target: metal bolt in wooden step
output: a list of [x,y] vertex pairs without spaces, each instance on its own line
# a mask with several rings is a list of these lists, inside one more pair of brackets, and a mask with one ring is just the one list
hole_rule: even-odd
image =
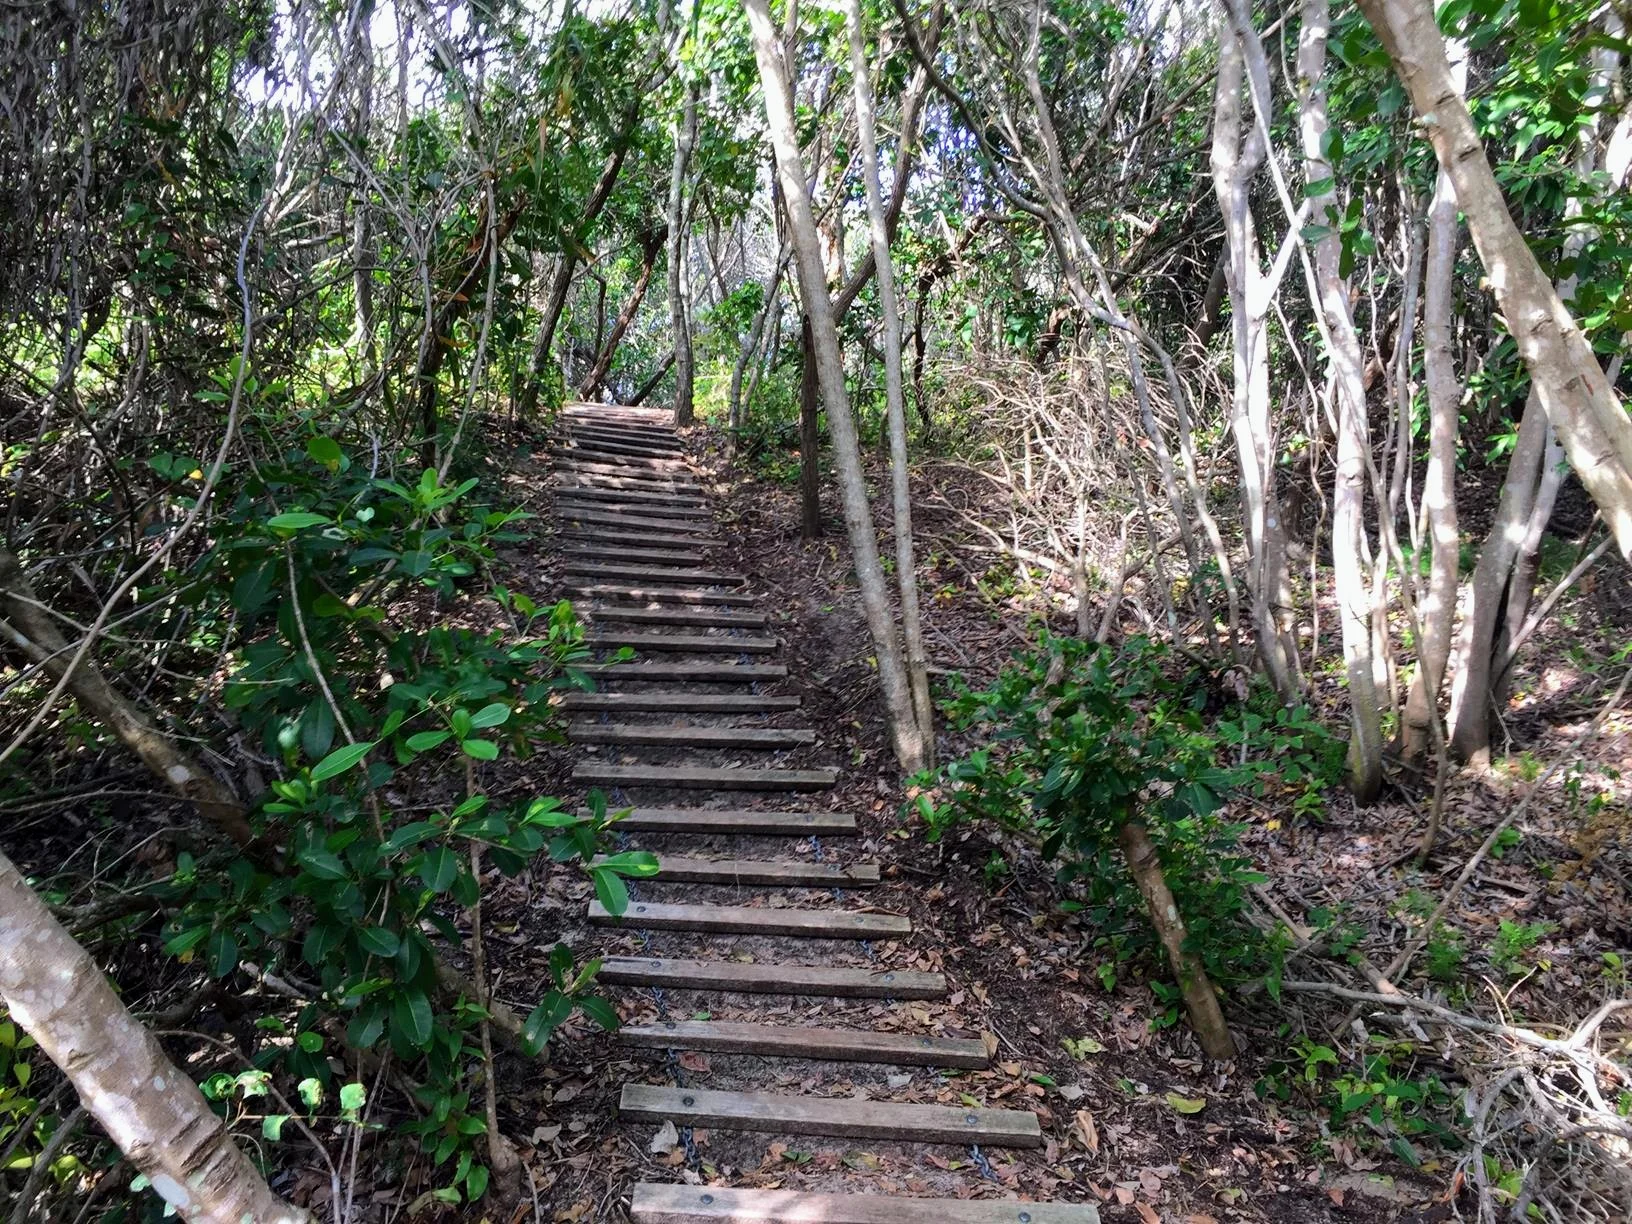
[[806,966],[744,962],[727,962],[649,957],[609,957],[604,960],[596,981],[611,984],[679,990],[813,997],[931,1000],[945,998],[949,990],[943,974],[914,971],[836,966]]
[[632,1189],[631,1220],[636,1224],[1100,1224],[1099,1214],[1092,1204],[1031,1203],[1009,1199],[979,1201],[698,1186],[639,1183]]
[[808,860],[787,862],[727,859],[720,860],[660,855],[658,874],[649,878],[664,882],[774,887],[861,888],[876,886],[881,878],[877,863],[861,863],[849,866]]
[[868,940],[901,938],[911,934],[911,920],[898,915],[824,909],[811,910],[745,906],[725,906],[632,902],[623,915],[614,917],[597,901],[591,901],[587,912],[590,920],[598,924],[641,929],[672,930],[745,935],[781,935],[806,938]]
[[898,1033],[871,1032],[845,1029],[712,1021],[663,1021],[653,1024],[626,1026],[617,1032],[620,1042],[638,1047],[777,1057],[878,1063],[902,1066],[931,1066],[981,1070],[991,1064],[983,1041]]
[[623,1086],[619,1112],[631,1119],[732,1130],[846,1138],[1027,1148],[1042,1147],[1043,1141],[1036,1115],[1023,1111],[883,1102],[630,1084]]

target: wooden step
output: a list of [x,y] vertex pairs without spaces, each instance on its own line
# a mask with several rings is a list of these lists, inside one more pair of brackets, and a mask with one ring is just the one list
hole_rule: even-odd
[[580,596],[599,599],[619,599],[642,602],[708,605],[749,606],[756,602],[758,596],[748,593],[679,587],[653,586],[633,586],[605,583],[584,583],[568,580],[567,589]]
[[739,628],[760,627],[767,625],[770,619],[766,613],[687,608],[683,607],[662,608],[603,606],[579,610],[582,616],[594,622],[615,622],[665,625]]
[[556,496],[556,506],[561,516],[577,515],[582,512],[603,512],[621,515],[634,515],[659,516],[665,519],[682,519],[711,520],[716,512],[707,504],[691,502],[684,504],[637,502],[580,496],[574,489],[559,489]]
[[664,724],[604,724],[585,721],[572,723],[568,730],[569,739],[576,743],[656,746],[680,749],[691,748],[750,748],[777,749],[812,745],[817,738],[814,729],[796,729],[702,726],[680,726]]
[[780,647],[780,639],[773,637],[746,637],[712,636],[697,634],[621,633],[610,632],[586,633],[585,644],[598,648],[611,648],[627,644],[641,654],[665,652],[688,652],[766,654],[775,652]]
[[[610,527],[616,529],[664,532],[676,537],[710,534],[711,526],[701,521],[689,519],[682,521],[672,517],[646,517],[632,512],[603,508],[566,505],[559,508],[562,522],[585,526]],[[660,511],[654,508],[651,514],[660,515]]]
[[815,811],[763,811],[692,808],[636,807],[616,824],[619,830],[671,834],[824,837],[860,835],[854,815],[847,813]]
[[734,1188],[672,1184],[637,1183],[633,1189],[630,1218],[634,1224],[1100,1224],[1097,1209],[1089,1204],[1030,1203],[1011,1199],[978,1201]]
[[875,863],[862,863],[851,866],[805,860],[790,862],[707,859],[659,855],[659,873],[653,878],[661,881],[752,886],[834,888],[870,887],[879,883],[879,866]]
[[559,453],[581,462],[604,464],[609,467],[656,472],[677,472],[689,470],[689,461],[678,455],[652,455],[638,448],[619,443],[595,441],[573,445]]
[[838,775],[835,769],[757,769],[749,768],[654,765],[619,765],[588,760],[577,763],[571,774],[572,781],[585,785],[745,791],[815,791],[829,788],[836,784]]
[[576,486],[625,490],[639,490],[702,496],[705,492],[702,482],[692,473],[653,473],[627,470],[617,465],[603,465],[558,457],[551,467],[558,478],[571,481]]
[[620,1114],[629,1119],[652,1122],[673,1121],[678,1126],[826,1137],[1025,1148],[1042,1147],[1043,1139],[1036,1115],[1022,1111],[872,1101],[632,1084],[625,1084],[620,1101]]
[[707,507],[712,503],[701,495],[678,493],[661,490],[605,488],[593,485],[563,484],[556,488],[557,497],[619,505],[652,505],[681,510]]
[[575,539],[560,541],[557,546],[559,551],[568,555],[568,566],[574,564],[572,557],[585,557],[600,561],[632,563],[641,562],[678,565],[701,564],[706,560],[702,551],[659,548],[626,548]]
[[721,541],[716,535],[690,533],[678,536],[666,529],[654,532],[640,531],[625,531],[598,525],[589,525],[575,528],[564,524],[558,532],[559,539],[598,548],[618,547],[628,545],[640,547],[703,549],[719,545]]
[[580,427],[572,430],[565,440],[572,447],[598,448],[609,444],[620,452],[650,455],[662,458],[684,458],[685,452],[678,440],[591,428]]
[[688,1050],[760,1056],[877,1063],[901,1066],[928,1066],[981,1069],[991,1064],[983,1041],[896,1033],[735,1022],[670,1020],[647,1025],[624,1026],[617,1032],[620,1042],[642,1048]]
[[785,678],[788,674],[788,666],[781,664],[747,664],[712,662],[698,663],[644,662],[577,665],[576,669],[610,682],[694,681],[701,683],[748,683]]
[[664,583],[694,583],[700,586],[741,586],[746,580],[742,575],[717,571],[609,562],[601,563],[578,559],[569,559],[566,568],[573,579],[587,581],[609,580]]
[[772,963],[728,962],[647,957],[606,957],[596,979],[598,983],[679,990],[813,997],[931,1000],[945,998],[949,990],[943,974],[916,971],[836,966],[798,966]]
[[689,470],[658,472],[644,469],[626,462],[620,456],[610,461],[590,458],[571,451],[560,451],[554,457],[552,466],[557,469],[645,482],[697,486],[700,482],[697,474]]
[[798,708],[800,701],[799,697],[787,695],[662,693],[592,693],[572,692],[563,695],[563,708],[570,710],[605,710],[613,712],[754,713]]
[[591,901],[588,910],[588,919],[598,924],[640,929],[674,930],[743,935],[783,935],[792,937],[865,940],[902,938],[911,934],[911,921],[903,916],[830,909],[803,909],[634,902],[620,917],[614,917],[597,901]]

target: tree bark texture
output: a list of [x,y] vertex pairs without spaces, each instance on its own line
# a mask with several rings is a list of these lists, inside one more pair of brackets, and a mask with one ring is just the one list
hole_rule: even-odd
[[1465,104],[1454,83],[1444,43],[1427,0],[1360,0],[1360,7],[1376,31],[1412,101],[1442,168],[1449,174],[1503,317],[1529,372],[1541,404],[1580,480],[1598,505],[1623,557],[1632,562],[1632,423],[1597,362],[1588,343],[1511,218]]
[[311,1216],[276,1196],[185,1072],[178,1070],[153,1038],[125,1008],[99,968],[51,914],[8,858],[0,853],[0,993],[13,1019],[37,1041],[41,1050],[66,1074],[83,1102],[118,1147],[182,1219],[199,1224],[310,1224]]
[[682,113],[676,124],[674,153],[668,203],[668,262],[667,277],[668,299],[675,356],[676,382],[674,400],[675,419],[678,425],[690,425],[693,419],[694,361],[688,305],[685,299],[685,263],[688,252],[689,227],[685,222],[685,183],[697,134],[700,83],[694,79],[687,87]]
[[1337,451],[1332,497],[1332,541],[1334,591],[1350,701],[1351,735],[1348,758],[1350,788],[1359,802],[1370,803],[1381,790],[1383,741],[1375,675],[1369,587],[1364,556],[1364,504],[1370,444],[1362,351],[1350,309],[1349,284],[1342,274],[1339,202],[1332,185],[1334,170],[1323,152],[1329,127],[1325,80],[1326,46],[1330,25],[1330,0],[1304,0],[1297,56],[1300,132],[1304,157],[1306,194],[1312,203],[1314,221],[1328,232],[1310,244],[1318,305],[1323,321],[1330,391],[1336,403]]
[[638,276],[628,298],[598,355],[593,367],[580,386],[579,399],[590,401],[598,398],[609,374],[616,351],[628,329],[631,325],[650,284],[655,267],[657,254],[664,244],[665,234],[651,233],[642,238],[642,262]]
[[776,154],[777,170],[795,252],[802,301],[810,321],[818,383],[827,415],[854,567],[877,663],[879,677],[896,755],[904,771],[917,772],[926,763],[926,746],[919,735],[882,567],[858,447],[857,432],[845,384],[843,364],[827,286],[826,272],[785,76],[785,63],[766,0],[744,0],[765,97],[770,139]]
[[879,175],[874,107],[865,48],[860,0],[847,0],[846,8],[856,112],[869,217],[871,254],[876,273],[880,312],[882,316],[888,431],[890,448],[895,556],[907,672],[920,739],[929,753],[934,743],[934,710],[930,692],[927,655],[923,638],[913,533],[902,358],[902,326],[890,247],[890,224]]

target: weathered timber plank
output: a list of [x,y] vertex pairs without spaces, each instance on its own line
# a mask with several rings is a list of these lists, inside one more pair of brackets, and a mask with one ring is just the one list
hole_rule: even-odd
[[1032,1203],[1013,1200],[976,1201],[697,1186],[638,1183],[632,1193],[631,1218],[634,1224],[1100,1224],[1097,1209],[1089,1204]]
[[591,598],[616,599],[644,602],[710,605],[749,606],[756,602],[757,595],[739,592],[657,586],[632,586],[604,583],[581,583],[568,580],[567,587],[573,593]]
[[596,429],[576,428],[565,439],[571,447],[599,448],[609,446],[621,453],[648,455],[663,458],[684,458],[685,449],[673,440]]
[[574,722],[568,729],[569,738],[576,743],[598,744],[660,746],[680,749],[691,748],[784,748],[810,745],[816,741],[816,731],[808,729],[759,728],[641,724],[606,724],[591,722]]
[[850,866],[809,861],[779,862],[775,861],[719,860],[659,855],[659,873],[653,878],[664,881],[710,884],[780,887],[804,886],[823,888],[870,887],[879,883],[879,866],[875,863],[863,863]]
[[800,704],[798,696],[741,694],[645,693],[592,693],[572,692],[563,695],[563,708],[570,710],[605,710],[614,712],[753,713],[797,708]]
[[925,1000],[945,998],[948,988],[943,974],[914,971],[836,966],[810,966],[642,957],[611,957],[604,960],[596,981],[619,985],[741,993],[825,997]]
[[760,627],[769,624],[769,615],[765,613],[683,608],[656,608],[604,606],[579,610],[583,616],[594,622],[616,622],[663,625],[721,627]]
[[636,807],[616,825],[620,830],[672,834],[724,834],[807,837],[813,835],[828,836],[856,836],[859,832],[855,817],[848,813],[812,811],[757,811],[692,808],[666,808]]
[[578,496],[576,490],[562,489],[557,492],[556,504],[559,514],[567,516],[585,512],[603,512],[621,516],[628,515],[660,516],[666,519],[711,520],[716,512],[708,505],[695,503],[652,503]]
[[687,789],[762,791],[811,791],[829,788],[837,783],[837,771],[833,769],[767,769],[653,765],[616,765],[587,760],[576,764],[571,776],[574,782],[591,785],[635,786]]
[[733,1130],[846,1138],[1031,1148],[1042,1146],[1043,1140],[1036,1116],[1030,1112],[812,1097],[633,1084],[623,1086],[619,1112],[630,1119]]
[[686,652],[767,654],[776,652],[780,645],[780,639],[773,637],[737,637],[694,634],[675,634],[605,631],[586,634],[585,643],[598,648],[613,648],[627,644],[641,654],[665,652]]
[[686,494],[654,489],[621,489],[579,484],[562,484],[557,487],[557,496],[581,500],[619,504],[646,504],[683,509],[704,508],[712,503],[700,494]]
[[732,1054],[878,1063],[905,1066],[929,1066],[982,1069],[991,1063],[982,1041],[896,1033],[736,1022],[671,1020],[647,1025],[624,1026],[618,1032],[619,1041],[642,1048],[685,1049]]
[[912,933],[911,920],[897,915],[835,910],[808,910],[742,906],[722,906],[634,902],[622,916],[614,917],[597,901],[591,901],[588,910],[589,919],[598,924],[643,929],[680,930],[702,932],[860,940],[900,938]]
[[603,508],[572,506],[563,506],[558,509],[561,520],[568,523],[636,530],[666,532],[676,536],[708,535],[712,528],[702,520],[682,520],[670,517],[662,517],[655,508],[649,516]]
[[577,444],[560,453],[581,461],[655,472],[672,472],[689,470],[689,461],[679,456],[654,456],[614,443]]
[[704,496],[704,487],[695,478],[685,474],[660,474],[598,470],[603,466],[579,462],[557,461],[553,466],[554,473],[563,483],[561,487],[578,487],[608,489],[620,491],[645,491],[692,496]]
[[676,583],[694,583],[700,586],[741,586],[746,580],[743,575],[718,571],[610,562],[600,563],[574,558],[568,560],[566,568],[574,579],[583,580],[614,579],[637,582]]
[[664,548],[706,549],[721,544],[719,538],[711,533],[696,533],[679,536],[665,529],[656,532],[638,531],[625,531],[598,525],[579,527],[563,525],[559,532],[559,539],[600,547],[631,545]]
[[599,677],[605,681],[640,682],[686,680],[711,683],[745,683],[784,678],[789,674],[785,664],[746,664],[717,662],[695,663],[647,662],[598,664],[577,665],[577,669]]
[[558,551],[573,556],[585,556],[612,562],[645,562],[677,565],[702,564],[707,557],[702,551],[664,548],[625,548],[575,539],[560,541],[557,545]]

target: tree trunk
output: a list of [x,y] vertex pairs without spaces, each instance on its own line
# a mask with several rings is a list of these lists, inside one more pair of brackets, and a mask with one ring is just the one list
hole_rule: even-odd
[[616,351],[631,324],[648,289],[655,267],[657,253],[663,246],[663,236],[648,234],[643,240],[642,264],[635,284],[592,368],[579,387],[579,398],[590,402],[598,397],[609,374]]
[[0,994],[13,1018],[64,1073],[113,1142],[182,1219],[198,1224],[309,1224],[311,1216],[275,1195],[202,1096],[189,1074],[175,1067],[155,1040],[125,1008],[99,968],[51,914],[8,858],[0,854]]
[[857,433],[846,388],[837,332],[828,295],[821,248],[784,73],[784,61],[766,0],[744,0],[763,86],[770,135],[795,252],[803,302],[809,320],[818,382],[828,419],[854,567],[877,662],[880,683],[897,758],[904,770],[917,773],[926,763],[927,749],[918,731],[911,694],[892,617],[858,447]]
[[856,112],[869,217],[871,253],[876,272],[880,310],[882,315],[888,430],[890,448],[895,552],[906,666],[920,738],[925,748],[927,765],[933,764],[934,721],[921,619],[912,522],[902,363],[902,328],[890,249],[889,225],[878,170],[874,109],[865,51],[860,0],[847,0],[846,11]]
[[1426,131],[1442,169],[1449,174],[1510,334],[1514,337],[1541,404],[1579,478],[1600,509],[1623,557],[1632,561],[1632,423],[1601,370],[1587,342],[1509,214],[1465,104],[1454,84],[1443,40],[1427,0],[1360,0],[1360,6],[1389,54]]
[[1159,857],[1142,820],[1130,820],[1119,830],[1119,842],[1130,872],[1146,904],[1150,919],[1161,941],[1181,989],[1190,1023],[1208,1057],[1225,1061],[1234,1057],[1236,1050],[1208,975],[1196,954],[1185,946],[1188,935],[1185,924],[1163,874]]
[[1440,170],[1429,212],[1423,315],[1425,381],[1430,418],[1428,457],[1423,490],[1423,527],[1432,552],[1426,591],[1418,606],[1417,661],[1404,710],[1401,749],[1406,760],[1419,761],[1426,752],[1449,657],[1459,572],[1460,545],[1455,494],[1455,482],[1462,388],[1452,353],[1453,295],[1459,221],[1455,190],[1447,173]]
[[1329,383],[1337,408],[1337,453],[1332,498],[1332,541],[1334,588],[1350,700],[1352,733],[1348,757],[1350,788],[1359,802],[1370,803],[1381,790],[1383,740],[1375,677],[1369,588],[1364,557],[1364,502],[1370,446],[1362,355],[1349,304],[1349,285],[1341,270],[1338,201],[1332,188],[1333,168],[1323,152],[1329,127],[1324,75],[1331,0],[1304,0],[1297,58],[1300,132],[1304,156],[1306,195],[1312,202],[1314,220],[1329,232],[1312,243],[1313,272],[1324,329]]
[[[178,796],[194,804],[202,816],[242,847],[253,841],[244,806],[229,789],[183,750],[140,709],[107,681],[87,653],[66,685],[85,713],[103,724]],[[63,638],[49,612],[42,605],[13,553],[0,547],[0,630],[11,644],[58,681],[76,649]]]
[[546,371],[553,346],[553,338],[563,312],[577,266],[576,251],[568,250],[559,255],[551,288],[530,353],[527,374],[517,404],[517,419],[530,422],[536,413],[539,399],[539,385]]
[[819,447],[819,415],[820,397],[815,349],[809,313],[801,315],[799,409],[799,425],[801,517],[801,538],[807,541],[819,538],[822,533],[820,496]]
[[1230,423],[1237,450],[1248,551],[1247,578],[1259,655],[1271,682],[1284,702],[1296,700],[1301,692],[1299,656],[1290,623],[1291,603],[1283,513],[1274,486],[1274,451],[1270,417],[1266,315],[1271,305],[1279,270],[1264,275],[1248,198],[1249,182],[1266,154],[1261,130],[1253,124],[1243,143],[1241,97],[1244,80],[1243,53],[1236,39],[1227,34],[1220,39],[1211,166],[1214,185],[1224,219],[1229,258],[1226,279],[1230,297],[1233,338],[1233,390]]
[[675,143],[667,213],[668,225],[668,297],[675,356],[676,383],[674,401],[675,422],[683,427],[693,421],[694,361],[688,310],[684,292],[684,270],[688,249],[689,226],[685,222],[684,187],[697,132],[700,83],[694,79],[686,89],[683,111],[676,124]]

